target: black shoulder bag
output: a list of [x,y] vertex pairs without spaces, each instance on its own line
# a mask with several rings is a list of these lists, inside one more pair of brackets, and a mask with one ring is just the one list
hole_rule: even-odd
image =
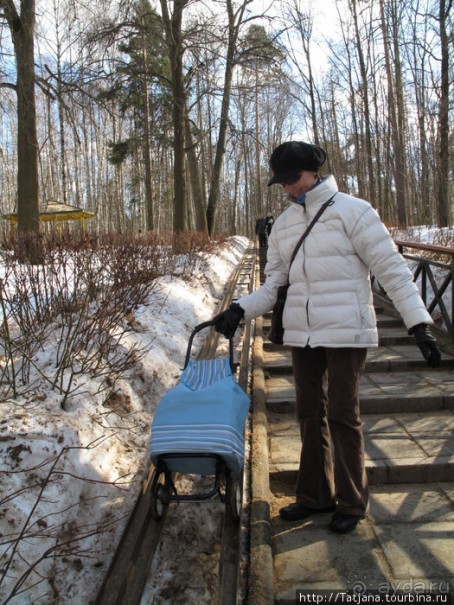
[[[289,277],[287,280],[287,284],[283,285],[278,288],[276,302],[273,308],[271,323],[271,327],[267,338],[272,342],[279,345],[283,344],[283,337],[284,333],[283,322],[283,312],[287,296],[287,292],[289,287]],[[289,273],[292,264],[303,242],[315,224],[319,219],[327,207],[334,203],[334,195],[328,201],[323,204],[315,216],[298,242],[293,252],[289,266]]]

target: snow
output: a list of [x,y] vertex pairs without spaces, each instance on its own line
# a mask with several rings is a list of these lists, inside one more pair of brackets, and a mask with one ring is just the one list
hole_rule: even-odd
[[[1,541],[0,602],[24,605],[55,602],[66,605],[93,603],[147,471],[149,430],[154,409],[164,393],[177,383],[184,362],[189,336],[195,326],[213,316],[229,277],[237,265],[249,243],[245,237],[234,237],[214,253],[209,255],[208,268],[196,272],[188,279],[167,276],[158,279],[146,303],[137,309],[131,319],[132,330],[123,337],[122,346],[138,347],[146,352],[128,375],[121,379],[117,389],[106,401],[97,384],[86,376],[77,376],[78,390],[61,410],[61,397],[42,380],[34,391],[1,403],[0,434],[0,533]],[[49,363],[55,355],[56,343],[49,338],[41,355]]]
[[410,242],[419,242],[433,245],[446,246],[452,246],[454,231],[452,227],[441,228],[437,226],[432,226],[420,225],[400,230],[394,227],[390,230],[394,239],[398,240],[402,240]]

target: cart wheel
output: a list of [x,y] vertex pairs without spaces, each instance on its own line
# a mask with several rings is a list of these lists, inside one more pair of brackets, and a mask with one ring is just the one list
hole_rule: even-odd
[[158,521],[162,518],[170,500],[171,490],[171,484],[169,479],[165,473],[164,475],[164,483],[160,481],[160,477],[157,478],[151,490],[151,494],[150,511],[153,518]]
[[220,499],[222,503],[226,503],[227,499],[227,480],[225,475],[224,473],[220,476],[219,483],[219,489],[218,491]]
[[228,476],[227,480],[226,499],[231,511],[232,515],[235,520],[239,520],[241,514],[242,506],[242,489],[240,483]]

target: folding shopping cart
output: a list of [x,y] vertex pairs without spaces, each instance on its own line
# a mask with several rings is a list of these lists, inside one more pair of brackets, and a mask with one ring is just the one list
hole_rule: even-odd
[[[250,403],[249,398],[236,381],[233,372],[233,341],[229,338],[229,357],[225,357],[206,360],[190,360],[191,350],[195,335],[203,329],[212,326],[213,322],[209,321],[196,326],[189,339],[184,368],[179,381],[159,402],[152,423],[150,441],[150,457],[155,467],[151,479],[152,516],[160,520],[169,501],[197,501],[211,499],[217,495],[230,506],[234,517],[239,518],[241,510],[244,457],[244,430]],[[207,476],[212,476],[213,480],[209,490],[196,494],[178,494],[172,477],[173,473]]]

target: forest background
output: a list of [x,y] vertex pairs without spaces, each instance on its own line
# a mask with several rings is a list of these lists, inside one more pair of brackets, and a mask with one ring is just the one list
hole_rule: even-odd
[[38,211],[52,201],[70,204],[97,214],[85,227],[93,233],[204,231],[209,234],[253,234],[257,216],[278,215],[286,204],[278,187],[267,188],[269,153],[282,141],[299,137],[321,145],[329,152],[326,171],[335,174],[341,189],[370,200],[387,224],[402,227],[421,224],[447,226],[452,222],[453,159],[452,98],[453,66],[453,0],[342,0],[332,1],[276,0],[268,3],[255,0],[100,0],[91,3],[72,0],[0,0],[0,213],[17,212],[20,231],[36,233],[39,229]]

